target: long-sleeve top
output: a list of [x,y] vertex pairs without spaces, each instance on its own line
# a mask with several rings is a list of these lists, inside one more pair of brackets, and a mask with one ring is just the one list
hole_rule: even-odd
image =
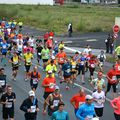
[[81,105],[76,114],[76,117],[80,120],[85,120],[86,117],[94,117],[95,115],[94,105],[92,104],[88,105],[90,104],[83,103],[85,104]]
[[58,110],[59,111],[54,112],[51,117],[51,120],[70,120],[69,117],[68,113],[67,112],[63,110],[62,112]]

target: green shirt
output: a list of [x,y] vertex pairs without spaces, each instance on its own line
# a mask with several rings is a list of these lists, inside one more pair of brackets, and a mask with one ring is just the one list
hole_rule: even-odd
[[116,54],[119,55],[120,55],[120,46],[118,46],[115,50]]
[[49,54],[50,52],[48,48],[46,49],[43,48],[41,52],[42,58],[43,59],[49,59]]

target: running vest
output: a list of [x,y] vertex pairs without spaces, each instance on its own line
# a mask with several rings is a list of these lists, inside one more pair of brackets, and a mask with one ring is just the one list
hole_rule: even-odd
[[31,78],[31,84],[38,84],[38,71],[35,76],[33,72],[32,71]]
[[[57,97],[53,94],[52,93],[52,98],[49,102],[49,104],[48,109],[53,112],[54,112],[58,110],[58,105],[61,100],[60,97],[60,93]],[[51,109],[50,106],[52,106],[53,104],[54,108],[55,109]]]

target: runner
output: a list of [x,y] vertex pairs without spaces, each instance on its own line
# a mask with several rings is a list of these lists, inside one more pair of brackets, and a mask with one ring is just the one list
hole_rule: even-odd
[[93,92],[95,92],[97,89],[99,85],[101,87],[101,89],[105,88],[105,80],[102,78],[103,76],[102,72],[98,72],[97,77],[97,78],[92,80],[90,83],[90,85],[94,88]]
[[21,110],[25,112],[25,116],[24,114],[25,117],[25,120],[37,120],[37,112],[39,111],[38,102],[38,101],[35,95],[34,91],[30,90],[32,91],[29,91],[29,97],[23,101],[23,102],[20,107],[20,111]]
[[89,52],[92,52],[92,48],[91,50],[90,45],[86,45],[86,47],[83,51],[83,53],[87,54],[88,56]]
[[35,92],[38,86],[38,84],[40,80],[41,76],[39,72],[38,71],[38,67],[36,66],[34,67],[32,73],[31,71],[29,77],[30,75],[30,83],[31,89]]
[[84,78],[85,74],[85,68],[86,58],[85,58],[83,53],[81,53],[81,56],[79,60],[78,61],[78,74],[79,76],[82,71],[82,76],[81,81],[82,79],[82,84],[85,84]]
[[95,108],[95,112],[97,116],[98,117],[102,117],[103,116],[103,112],[105,100],[105,92],[103,91],[102,90],[100,86],[98,86],[97,91],[92,94]]
[[44,90],[44,95],[43,96],[46,101],[46,97],[47,98],[49,94],[53,93],[55,89],[54,88],[55,84],[56,86],[56,81],[54,77],[52,77],[52,71],[48,71],[48,74],[49,76],[45,78],[44,79],[42,83],[42,87],[46,90]]
[[93,55],[88,62],[89,69],[90,75],[90,80],[93,80],[94,78],[94,72],[96,67],[97,61],[96,62],[96,57]]
[[6,75],[4,69],[5,68],[0,68],[0,93],[3,92],[1,93],[5,92],[6,86]]
[[66,53],[63,51],[63,48],[61,48],[59,53],[56,55],[56,59],[58,60],[58,64],[59,68],[58,73],[59,76],[62,80],[63,75],[62,74],[62,67],[65,62],[65,60],[67,57]]
[[71,62],[72,67],[71,74],[71,78],[73,85],[73,87],[75,87],[74,84],[75,81],[77,76],[76,77],[77,73],[77,63],[74,59],[74,57],[72,57]]
[[7,53],[8,45],[6,41],[7,40],[3,40],[3,43],[1,43],[1,47],[2,57],[1,61],[4,66],[6,66],[6,61],[7,63],[6,57]]
[[28,52],[24,54],[24,58],[25,64],[26,74],[25,81],[27,81],[29,77],[29,72],[32,62],[31,62],[33,58],[33,53],[32,55],[29,48],[27,51]]
[[53,48],[53,38],[54,37],[50,36],[46,43],[47,47],[49,50]]
[[61,101],[58,105],[58,110],[52,114],[51,120],[70,120],[68,112],[64,111],[64,106],[66,105],[62,102]]
[[49,95],[45,101],[45,105],[44,103],[45,107],[44,105],[44,110],[43,110],[45,114],[46,112],[46,107],[48,104],[48,115],[51,116],[53,112],[57,111],[58,109],[58,105],[60,101],[61,103],[62,99],[62,95],[60,94],[60,90],[59,86],[55,86],[55,89],[54,93],[49,94]]
[[63,74],[64,80],[61,80],[60,83],[65,82],[66,84],[66,90],[69,90],[70,88],[70,84],[72,84],[71,78],[71,74],[72,66],[70,63],[70,60],[66,59],[66,60],[62,67]]
[[14,120],[14,104],[16,100],[16,96],[14,92],[12,92],[12,86],[8,85],[6,89],[6,92],[1,96],[1,100],[0,100],[2,105],[3,105],[2,111],[3,115],[3,119],[6,120],[9,118],[11,119],[9,120]]
[[106,55],[105,55],[104,51],[100,51],[102,52],[97,56],[98,62],[100,69],[100,71],[103,71],[103,66],[106,59]]
[[16,81],[16,79],[18,71],[20,59],[16,52],[14,52],[13,55],[9,61],[11,64],[12,62],[12,80]]
[[48,76],[48,71],[52,71],[52,77],[55,77],[54,73],[55,74],[56,71],[57,73],[57,69],[56,64],[55,65],[53,58],[47,66],[46,67],[46,71],[45,69],[47,78]]
[[40,65],[41,55],[41,54],[43,47],[41,42],[39,43],[38,44],[36,48],[37,52],[37,57],[38,65]]
[[114,98],[111,102],[111,104],[114,110],[114,114],[115,120],[120,120],[120,96],[116,98]]
[[74,108],[75,116],[80,106],[84,103],[85,103],[85,95],[86,97],[84,89],[80,89],[79,92],[80,93],[75,94],[71,99],[70,101]]
[[47,69],[46,68],[47,63],[49,58],[49,54],[50,52],[46,45],[45,45],[41,52],[41,54],[43,62],[43,70]]
[[80,106],[76,114],[76,116],[78,119],[79,120],[89,120],[93,118],[94,118],[95,114],[95,112],[93,102],[93,97],[90,95],[86,95],[85,102],[85,103]]
[[61,41],[59,45],[59,52],[62,48],[63,50],[65,46],[63,41]]
[[111,69],[107,72],[107,76],[106,77],[108,80],[107,85],[107,89],[105,93],[107,96],[107,94],[110,90],[112,85],[113,91],[113,98],[115,98],[116,94],[116,86],[118,82],[116,75],[116,69],[114,64],[112,68],[113,69]]

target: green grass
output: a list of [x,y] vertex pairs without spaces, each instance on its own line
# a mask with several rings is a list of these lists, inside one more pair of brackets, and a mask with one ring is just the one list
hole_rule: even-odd
[[83,5],[78,5],[60,6],[49,6],[31,5],[0,5],[0,17],[7,17],[8,19],[12,17],[18,20],[23,21],[24,25],[27,25],[34,26],[41,29],[48,30],[52,30],[56,32],[57,34],[66,33],[67,31],[67,26],[69,22],[72,22],[73,24],[73,30],[79,32],[92,32],[107,31],[111,31],[114,24],[115,17],[119,17],[120,13],[120,8],[111,8],[107,6],[103,6]]

